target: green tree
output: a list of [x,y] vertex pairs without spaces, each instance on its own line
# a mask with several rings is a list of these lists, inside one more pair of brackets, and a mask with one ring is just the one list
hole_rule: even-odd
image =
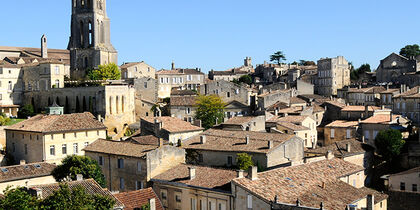
[[58,181],[62,181],[69,177],[73,180],[75,180],[77,174],[81,174],[85,178],[92,178],[99,184],[103,187],[107,186],[106,185],[106,181],[101,169],[96,160],[91,159],[91,158],[86,156],[82,156],[72,155],[73,156],[68,156],[64,159],[63,159],[62,163],[55,168],[52,173],[53,177]]
[[391,161],[400,154],[401,150],[406,142],[402,139],[402,135],[400,131],[393,129],[389,129],[387,130],[383,130],[378,133],[375,139],[375,145],[377,149],[377,153],[382,156],[385,160],[390,161]]
[[30,104],[28,104],[24,106],[18,111],[18,118],[25,119],[29,117],[31,117],[35,115],[34,107]]
[[253,83],[252,78],[250,75],[244,75],[240,77],[239,80],[240,83],[244,83],[250,85]]
[[10,120],[11,119],[4,114],[5,113],[0,113],[0,126],[3,126],[7,124]]
[[222,100],[221,98],[216,95],[209,95],[205,96],[200,94],[197,98],[196,103],[196,119],[200,119],[202,123],[202,126],[206,129],[208,129],[212,127],[217,123],[218,124],[223,122],[224,116],[224,110],[225,104]]
[[411,45],[407,45],[403,48],[400,51],[400,55],[401,55],[408,58],[412,56],[416,56],[420,55],[420,49],[419,45],[415,44]]
[[247,170],[249,167],[254,166],[254,164],[252,160],[252,156],[247,154],[248,153],[238,153],[237,156],[236,160],[238,168],[243,170]]
[[109,63],[111,64],[99,65],[98,69],[89,70],[88,73],[88,78],[92,80],[119,80],[121,77],[121,73],[118,67],[115,63]]
[[24,210],[37,209],[39,202],[36,198],[27,193],[24,188],[17,188],[13,189],[7,188],[4,192],[4,199],[0,199],[0,209],[19,210]]
[[277,64],[281,64],[281,62],[286,60],[285,54],[281,51],[278,51],[276,52],[270,56],[270,60],[271,62],[275,61]]
[[360,75],[367,72],[371,72],[371,68],[369,64],[365,63],[367,64],[362,64],[357,70],[357,74]]

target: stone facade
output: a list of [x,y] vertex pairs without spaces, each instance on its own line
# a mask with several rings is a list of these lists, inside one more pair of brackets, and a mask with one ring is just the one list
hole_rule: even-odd
[[175,69],[170,70],[161,70],[156,73],[156,78],[158,81],[158,94],[159,98],[165,98],[170,97],[171,92],[173,88],[181,89],[194,90],[198,90],[199,87],[204,84],[205,74],[200,71],[202,70],[198,68],[194,69]]
[[149,77],[142,77],[134,79],[135,99],[135,105],[136,119],[138,119],[144,117],[153,116],[153,112],[151,110],[153,106],[157,103],[158,97],[157,87],[158,88],[157,80],[153,78]]
[[335,58],[330,58],[320,59],[318,62],[318,76],[315,83],[315,93],[321,95],[326,96],[330,96],[337,95],[337,89],[341,89],[345,86],[350,85],[350,66],[347,60],[343,56],[339,56]]
[[120,65],[121,73],[121,78],[123,79],[136,78],[148,77],[151,78],[155,78],[156,69],[142,61],[143,62],[139,62],[125,63],[121,66]]
[[258,95],[258,108],[261,110],[265,110],[272,105],[278,102],[283,102],[287,104],[289,104],[290,100],[290,98],[295,96],[296,94],[296,90],[294,89],[287,89],[283,90],[279,90],[265,93]]
[[394,113],[399,114],[406,117],[411,120],[416,124],[419,125],[420,123],[420,86],[417,86],[400,94],[397,94],[392,97],[392,101],[393,105],[392,109]]
[[399,55],[395,53],[391,53],[390,55],[380,61],[380,63],[376,71],[376,81],[380,83],[389,82],[394,82],[398,81],[398,77],[399,77],[407,73],[414,72],[416,72],[420,70],[420,66],[418,60],[419,59],[411,58],[407,58],[403,56]]
[[200,94],[205,95],[216,95],[220,97],[225,103],[228,103],[232,101],[237,101],[243,103],[250,106],[250,102],[251,90],[247,88],[247,87],[243,85],[239,85],[228,81],[222,80],[218,80],[216,81],[210,81],[203,85],[200,89]]
[[76,0],[72,2],[71,34],[68,46],[70,53],[71,77],[75,79],[84,78],[86,74],[86,69],[94,69],[101,65],[111,63],[118,64],[118,54],[114,47],[111,45],[110,28],[110,20],[107,15],[106,10],[106,0],[96,1]]
[[237,116],[247,116],[251,114],[252,114],[252,112],[251,107],[247,105],[240,102],[234,100],[226,104],[224,111],[225,111],[225,118],[228,119]]
[[357,133],[358,126],[358,122],[356,121],[335,121],[325,126],[324,131],[324,140],[323,145],[329,145],[334,143],[334,142],[343,140],[348,139],[352,139],[356,137]]
[[389,175],[388,182],[388,189],[392,191],[409,192],[417,193],[420,191],[419,186],[420,188],[420,178],[419,180],[420,174],[420,167],[417,167],[400,173],[394,174]]

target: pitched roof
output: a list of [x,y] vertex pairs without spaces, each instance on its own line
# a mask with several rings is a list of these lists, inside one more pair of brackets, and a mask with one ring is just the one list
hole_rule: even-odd
[[139,62],[129,62],[125,63],[119,67],[122,69],[125,69],[133,66],[136,65],[143,63],[145,62],[143,61]]
[[389,176],[404,175],[405,175],[413,173],[419,173],[420,171],[420,167],[417,167],[404,171],[398,173],[392,174]]
[[[331,144],[327,146],[320,147],[313,149],[308,149],[304,152],[306,153],[324,155],[329,151],[332,151],[336,157],[343,157],[364,153],[365,151],[364,147],[369,147],[361,142],[354,139],[350,139],[346,140],[338,141],[333,144]],[[350,145],[350,151],[346,150],[346,144]]]
[[275,123],[277,124],[284,127],[294,131],[311,130],[307,127],[303,126],[294,124],[295,123],[288,122],[284,122],[280,121]]
[[173,88],[171,91],[171,96],[183,96],[188,95],[195,96],[198,94],[192,90],[186,90],[188,89],[182,90],[178,90],[180,89]]
[[[348,105],[344,107],[343,108],[341,111],[349,111],[347,112],[352,111],[361,112],[365,111],[365,108],[367,107],[363,106],[352,105]],[[382,107],[372,106],[368,106],[368,111],[372,112],[376,110],[380,110],[381,108]]]
[[309,116],[299,115],[295,116],[295,115],[291,116],[279,117],[276,116],[267,121],[270,122],[283,122],[298,123],[302,123],[305,119],[310,118]]
[[156,210],[163,210],[163,206],[160,200],[152,188],[145,188],[147,189],[143,189],[135,191],[118,193],[113,195],[124,204],[124,210],[130,210],[139,209],[143,206],[149,204],[149,200],[153,198],[155,199],[156,206]]
[[[112,195],[110,191],[106,189],[104,189],[93,179],[84,179],[86,180],[75,181],[65,182],[69,187],[71,191],[77,187],[81,187],[84,188],[87,194],[92,194],[90,195],[97,194],[102,195],[112,199],[116,201],[114,207],[124,207],[123,203],[119,200],[113,195]],[[30,186],[30,189],[35,190],[39,190],[42,192],[41,199],[44,199],[54,194],[54,192],[60,189],[60,184],[62,183],[56,183],[52,184],[47,184]]]
[[369,194],[375,194],[376,202],[386,199],[386,195],[364,187],[359,189],[339,180],[340,177],[363,171],[363,167],[355,165],[337,158],[333,158],[320,161],[308,163],[302,165],[285,167],[280,168],[258,173],[258,179],[254,180],[247,178],[238,178],[233,180],[234,183],[246,189],[267,202],[274,201],[275,197],[278,196],[278,202],[289,204],[296,204],[296,200],[299,199],[301,205],[314,208],[318,208],[323,201],[325,209],[344,209],[347,205],[365,197]]
[[348,93],[379,93],[386,90],[386,88],[382,86],[372,86],[374,87],[360,88],[350,88],[348,89]]
[[290,100],[290,104],[298,104],[302,103],[306,104],[306,101],[300,98],[296,97],[291,97]]
[[374,124],[392,124],[397,123],[397,119],[401,121],[399,122],[408,122],[408,120],[400,115],[397,115],[393,114],[392,117],[392,123],[390,120],[390,115],[388,114],[378,114],[373,116],[372,116],[362,121],[361,122],[361,123]]
[[399,98],[397,97],[408,98],[420,98],[420,86],[417,86],[405,92],[398,94],[394,95],[393,98]]
[[324,105],[326,103],[337,107],[342,108],[346,106],[346,104],[336,101],[326,101],[325,103],[324,101]]
[[396,88],[398,89],[392,89],[390,88],[386,90],[380,92],[380,94],[393,93],[399,93],[400,89]]
[[194,106],[196,103],[196,96],[175,96],[170,98],[170,105],[173,106]]
[[0,167],[0,182],[6,182],[18,180],[36,178],[36,177],[49,176],[51,175],[51,173],[56,166],[55,164],[51,164],[43,162],[39,162],[41,163],[34,163],[21,165],[17,165],[2,167]]
[[[203,166],[184,164],[180,164],[152,178],[152,181],[163,180],[163,181],[180,183],[191,186],[195,186],[200,187],[212,189],[217,189],[226,191],[230,191],[230,183],[232,179],[237,178],[237,172],[233,170]],[[195,178],[190,180],[189,173],[189,168],[191,167],[195,168]]]
[[182,132],[197,131],[204,130],[204,128],[199,127],[191,124],[191,123],[184,121],[178,118],[174,117],[162,116],[164,117],[149,117],[141,118],[141,120],[143,120],[149,123],[155,123],[155,120],[159,120],[157,121],[163,123],[162,128],[163,129],[169,132]]
[[158,71],[155,73],[159,75],[172,74],[186,74],[184,75],[189,74],[198,74],[200,75],[205,74],[197,69],[182,69],[166,70],[163,69]]
[[332,122],[325,126],[326,127],[338,127],[342,128],[355,127],[358,125],[358,121],[350,121],[340,120],[336,120]]
[[223,123],[221,124],[228,125],[240,125],[251,122],[252,121],[257,117],[253,116],[235,116],[237,117],[233,117],[229,119]]
[[52,132],[60,132],[82,130],[87,130],[106,129],[106,126],[101,122],[95,119],[95,118],[89,111],[84,113],[78,113],[59,115],[46,115],[40,114],[6,128],[6,130],[12,130],[27,131],[47,133]]
[[124,141],[116,141],[110,140],[98,139],[83,149],[83,151],[87,152],[91,152],[117,155],[131,157],[135,157],[139,158],[145,156],[147,152],[151,151],[159,147],[155,145],[143,145],[141,144]]
[[[289,140],[293,139],[296,135],[292,135],[276,133],[254,132],[250,131],[230,131],[224,130],[210,129],[197,136],[192,137],[183,142],[183,147],[186,149],[204,150],[217,151],[227,151],[244,152],[263,153],[267,153],[271,151],[281,144]],[[201,144],[200,140],[201,136],[205,136],[206,140],[204,144]],[[270,150],[268,147],[268,141],[273,141],[273,146]],[[246,145],[246,139],[247,135],[249,137],[249,141]]]

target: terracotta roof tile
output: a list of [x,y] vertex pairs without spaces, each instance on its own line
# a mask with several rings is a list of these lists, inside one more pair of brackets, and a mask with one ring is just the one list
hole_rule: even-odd
[[362,121],[361,122],[361,123],[378,124],[391,124],[396,123],[397,119],[397,118],[403,122],[408,122],[408,120],[400,115],[397,115],[393,114],[392,117],[392,122],[390,122],[390,115],[388,114],[378,114],[373,116],[372,116]]
[[343,128],[352,127],[356,127],[358,125],[358,121],[349,121],[341,120],[338,120],[334,121],[324,127],[338,127]]
[[154,123],[155,119],[163,123],[162,129],[166,130],[169,132],[180,132],[197,131],[204,130],[204,128],[199,127],[191,124],[191,123],[184,121],[178,118],[174,117],[162,116],[164,117],[150,117],[140,118],[143,120],[148,122],[149,123]]
[[[139,144],[144,145],[150,145],[159,146],[159,138],[153,135],[147,135],[145,136],[134,136],[126,140],[126,142],[130,142]],[[169,143],[168,140],[163,140],[165,145]]]
[[[365,106],[348,105],[344,107],[343,108],[341,111],[352,111],[361,112],[365,111]],[[381,108],[382,107],[372,106],[368,106],[368,111],[372,112],[376,110],[380,110]]]
[[[373,190],[364,187],[358,189],[346,183],[339,180],[338,178],[346,175],[364,171],[363,167],[352,164],[337,158],[333,158],[315,162],[308,163],[301,165],[280,168],[258,173],[258,180],[251,180],[248,178],[242,178],[234,179],[233,182],[253,193],[267,202],[274,201],[275,196],[278,196],[278,202],[289,204],[296,204],[296,200],[299,199],[301,205],[309,207],[318,208],[322,201],[326,209],[344,209],[347,205],[367,196],[369,194],[374,194],[377,202],[387,198],[387,196]],[[325,187],[322,187],[323,183]]]
[[[350,139],[346,140],[338,141],[333,144],[331,144],[327,146],[319,147],[315,149],[309,149],[304,153],[314,154],[325,155],[328,151],[332,151],[336,157],[342,157],[349,156],[357,154],[364,153],[365,151],[363,148],[363,143],[354,139]],[[346,144],[350,144],[350,150],[349,153],[346,149]]]
[[306,104],[306,101],[300,98],[296,97],[291,97],[290,100],[290,104],[299,104],[303,103]]
[[256,118],[253,116],[239,116],[231,118],[223,123],[225,125],[240,125],[250,122]]
[[[272,150],[281,144],[295,137],[294,135],[275,133],[254,132],[250,131],[230,131],[213,129],[209,129],[198,136],[193,137],[187,140],[183,144],[183,148],[187,149],[219,151],[251,152],[258,153],[266,153]],[[205,136],[206,142],[203,144],[200,143],[200,136]],[[273,141],[273,148],[271,149],[268,148],[268,141]],[[249,142],[250,143],[246,144],[246,139],[247,135],[249,138]]]
[[277,124],[284,127],[294,131],[311,130],[309,128],[304,126],[298,125],[295,124],[290,122],[285,122],[279,121],[275,123]]
[[294,116],[277,117],[276,116],[270,119],[268,122],[283,122],[298,123],[302,123],[305,119],[309,118],[309,116],[299,115],[292,115]]
[[420,98],[420,86],[417,86],[407,91],[393,96],[393,98],[399,98],[397,97],[408,98]]
[[132,157],[143,157],[148,152],[157,148],[159,147],[155,145],[143,145],[135,143],[119,141],[107,140],[102,139],[98,139],[83,149],[83,151],[107,154],[111,154]]
[[405,175],[413,173],[417,173],[420,172],[420,167],[415,167],[417,168],[413,168],[399,173],[392,174],[389,176],[401,175]]
[[163,210],[162,204],[160,200],[152,188],[145,188],[147,189],[143,189],[135,191],[118,193],[113,195],[125,205],[124,210],[130,210],[139,209],[143,206],[149,204],[149,200],[153,198],[155,199],[156,205],[156,210]]
[[12,130],[27,131],[48,133],[51,132],[59,132],[81,130],[87,130],[106,129],[105,125],[99,121],[89,112],[79,113],[60,115],[44,115],[40,114],[19,123],[13,125],[6,128],[6,130]]
[[170,105],[173,106],[194,106],[196,103],[196,96],[175,96],[170,98]]
[[21,165],[17,165],[2,167],[0,167],[0,182],[7,182],[17,180],[34,178],[44,176],[50,176],[52,171],[56,166],[56,165],[43,162],[39,162],[41,163],[34,163]]

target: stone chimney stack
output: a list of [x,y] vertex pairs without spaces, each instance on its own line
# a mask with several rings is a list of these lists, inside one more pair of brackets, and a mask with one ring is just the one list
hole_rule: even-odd
[[274,146],[274,141],[270,140],[269,142],[268,140],[268,149],[272,149]]
[[237,173],[237,178],[244,178],[244,171],[242,170],[238,170]]
[[346,143],[346,150],[347,152],[351,152],[351,147],[350,143]]
[[278,116],[278,111],[279,110],[275,109],[275,114],[273,115]]
[[200,144],[205,144],[206,142],[206,136],[205,135],[201,135],[200,138]]
[[245,138],[245,142],[248,146],[250,138],[248,135],[247,135]]
[[20,165],[25,165],[26,164],[26,160],[20,160]]
[[374,201],[374,196],[373,194],[369,194],[368,196],[367,194],[367,203],[366,207],[367,205],[367,210],[373,210],[375,209],[374,204],[375,204]]
[[150,200],[149,198],[149,206],[150,210],[156,210],[156,202],[155,198],[151,198]]
[[196,172],[194,167],[188,167],[189,171],[189,179],[192,180],[195,178],[196,174]]
[[81,174],[76,174],[76,180],[78,181],[82,181],[83,179],[83,175]]
[[47,40],[45,33],[41,38],[41,57],[44,58],[48,58],[48,55]]
[[329,160],[334,158],[334,155],[332,151],[330,150],[328,150],[326,154],[326,159],[328,159]]
[[252,166],[249,168],[248,177],[248,178],[252,180],[256,180],[258,179],[257,170],[258,172],[257,166]]

